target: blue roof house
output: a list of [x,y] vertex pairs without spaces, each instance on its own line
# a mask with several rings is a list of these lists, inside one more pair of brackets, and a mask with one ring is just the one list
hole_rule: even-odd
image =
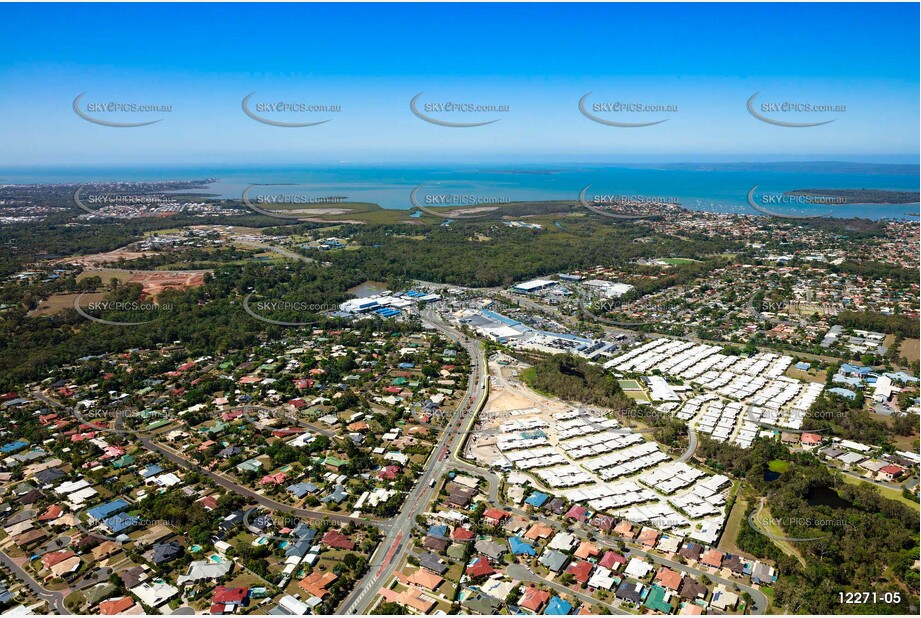
[[557,596],[553,596],[549,602],[544,612],[545,615],[566,615],[570,614],[573,608],[572,604],[565,600]]
[[513,555],[522,555],[535,556],[536,554],[534,547],[516,536],[509,538],[509,545]]
[[546,494],[541,492],[533,492],[525,502],[529,505],[539,508],[543,506],[543,505],[550,497]]

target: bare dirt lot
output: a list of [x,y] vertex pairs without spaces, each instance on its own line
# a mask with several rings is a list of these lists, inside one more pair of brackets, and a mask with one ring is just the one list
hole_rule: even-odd
[[122,260],[132,260],[144,257],[149,254],[138,251],[129,250],[124,248],[120,248],[109,252],[95,254],[83,256],[63,258],[53,261],[57,264],[68,264],[77,265],[89,268],[104,266]]
[[84,271],[77,279],[82,280],[88,277],[99,276],[105,286],[114,277],[123,283],[140,283],[143,288],[143,296],[148,297],[155,297],[167,289],[179,289],[199,287],[204,284],[204,276],[210,271],[164,271],[142,270],[104,269],[93,269]]
[[140,283],[143,287],[144,296],[156,297],[166,289],[179,289],[199,287],[204,284],[205,271],[136,271],[129,280],[129,283]]

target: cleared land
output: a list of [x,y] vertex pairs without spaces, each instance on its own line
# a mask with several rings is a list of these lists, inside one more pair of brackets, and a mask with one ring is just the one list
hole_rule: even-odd
[[902,344],[900,350],[900,354],[910,362],[917,360],[921,357],[921,340],[917,339],[905,339]]
[[745,513],[748,507],[748,502],[739,498],[733,506],[726,523],[724,531],[721,536],[718,548],[722,551],[736,555],[740,555],[749,559],[756,559],[753,555],[743,551],[736,545],[736,540],[738,536],[741,526],[748,525],[745,518]]
[[[91,269],[83,272],[77,277],[78,281],[91,277],[97,276],[101,279],[103,284],[108,284],[111,279],[117,279],[123,283],[138,283],[142,285],[144,296],[155,297],[167,289],[179,289],[199,287],[203,285],[205,276],[209,271],[169,271],[149,270],[137,271],[118,269]],[[84,298],[90,298],[89,294]]]
[[[73,294],[56,294],[41,302],[38,308],[34,309],[28,313],[29,316],[34,317],[57,314],[64,310],[73,308],[75,300],[80,296],[75,293]],[[81,300],[81,305],[86,307],[89,303],[102,301],[106,294],[102,292],[95,292],[93,293],[86,293]]]
[[782,552],[795,558],[805,567],[806,563],[793,542],[783,540],[787,535],[783,529],[776,523],[768,507],[766,507],[762,501],[762,507],[759,513],[754,519],[754,521],[761,523],[764,530],[770,535],[771,540]]
[[134,271],[119,269],[86,269],[77,276],[77,282],[91,277],[98,276],[104,284],[108,284],[111,279],[117,279],[120,283],[125,283],[129,281],[133,275]]
[[150,255],[148,253],[121,248],[112,251],[84,256],[72,257],[57,259],[52,263],[61,264],[72,264],[90,268],[103,266],[107,264],[114,263],[120,260],[132,260],[142,258]]
[[827,374],[825,370],[821,370],[811,369],[806,371],[797,369],[792,364],[785,373],[786,376],[803,381],[817,383],[825,383]]
[[207,272],[199,271],[140,271],[133,274],[128,283],[140,283],[143,287],[143,294],[151,296],[156,296],[168,289],[179,289],[199,287],[204,284],[204,277]]

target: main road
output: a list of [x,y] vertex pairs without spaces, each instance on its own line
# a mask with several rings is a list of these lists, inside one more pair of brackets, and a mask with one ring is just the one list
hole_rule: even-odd
[[430,308],[421,316],[423,322],[439,331],[465,348],[470,358],[471,370],[467,391],[452,415],[427,461],[423,472],[413,489],[408,495],[400,513],[389,521],[376,521],[298,508],[278,502],[254,491],[217,472],[206,469],[176,452],[133,430],[96,425],[86,420],[79,410],[71,408],[39,391],[33,392],[33,396],[51,406],[68,410],[81,422],[101,432],[130,436],[146,449],[157,453],[180,467],[203,474],[225,489],[240,494],[264,507],[312,519],[328,518],[333,521],[371,524],[380,528],[386,535],[372,558],[368,573],[343,602],[341,607],[345,613],[358,613],[371,602],[380,586],[389,579],[411,545],[410,537],[415,517],[425,511],[434,495],[438,480],[453,459],[453,450],[463,444],[466,430],[485,400],[487,391],[485,357],[477,342],[441,321]]
[[485,401],[487,392],[487,371],[485,357],[477,342],[441,321],[432,309],[428,308],[422,312],[421,317],[424,323],[434,328],[466,349],[470,358],[471,372],[467,390],[428,459],[423,472],[414,488],[409,494],[401,511],[391,521],[390,529],[374,554],[367,574],[340,606],[341,614],[363,614],[373,601],[378,590],[389,580],[411,546],[411,532],[417,515],[424,513],[435,494],[439,479],[453,460],[453,450],[463,444],[468,427]]
[[[387,537],[374,555],[367,575],[340,606],[343,614],[366,614],[381,586],[387,583],[413,544],[410,535],[416,515],[424,512],[435,491],[430,485],[431,479],[438,479],[446,469],[461,469],[484,476],[489,484],[488,501],[494,506],[524,516],[531,515],[502,503],[498,492],[500,480],[494,473],[467,462],[460,453],[477,415],[485,402],[488,391],[486,380],[488,370],[484,356],[475,339],[470,339],[441,321],[431,306],[422,312],[423,321],[465,347],[471,359],[471,377],[466,394],[429,459],[420,481],[408,498],[405,507],[395,519]],[[644,550],[626,538],[619,538],[633,554],[694,576],[707,575],[711,580],[721,583],[731,589],[737,585],[741,590],[750,594],[753,599],[752,614],[764,614],[768,601],[763,593],[749,586],[668,559]],[[541,578],[519,565],[509,569],[509,575],[522,580],[538,581],[562,592],[562,585]],[[537,519],[559,530],[566,529],[585,540],[590,537],[585,530],[564,526],[561,522],[538,515]],[[689,447],[682,459],[690,457],[696,448],[696,435],[691,430]],[[614,549],[609,539],[595,537],[595,543]],[[565,592],[585,601],[590,598],[567,588]],[[602,602],[614,613],[628,613],[617,607]]]
[[[130,430],[98,426],[101,431],[133,435],[144,448],[156,452],[179,466],[204,474],[226,489],[241,494],[264,507],[312,519],[328,518],[338,522],[370,523],[380,528],[386,535],[372,557],[367,573],[340,605],[340,614],[362,614],[368,610],[381,586],[387,583],[412,546],[411,534],[416,517],[425,512],[434,497],[439,478],[449,469],[458,468],[485,475],[489,484],[489,503],[518,513],[516,508],[503,507],[498,494],[499,479],[495,474],[465,462],[460,453],[470,429],[485,401],[488,393],[488,370],[485,357],[476,339],[470,338],[442,321],[432,308],[428,307],[421,314],[422,321],[465,348],[470,359],[471,371],[467,390],[445,427],[414,488],[410,491],[400,512],[389,521],[376,521],[297,508],[273,500],[237,483],[224,475],[203,468],[176,452]],[[679,570],[700,575],[704,572],[646,552],[634,546],[633,553]],[[763,613],[768,601],[762,592],[740,584],[741,589],[752,594],[754,601],[753,613]],[[67,407],[36,391],[34,396],[55,407]],[[696,440],[693,431],[687,455],[693,454]],[[729,585],[736,583],[709,574],[710,579]],[[562,525],[554,520],[538,517],[542,521],[558,528]],[[62,599],[54,598],[51,602],[63,609]],[[81,422],[86,422],[78,411],[70,409]],[[585,531],[573,530],[580,537],[587,538]],[[541,579],[542,583],[555,587],[553,583]],[[603,545],[608,545],[604,540],[595,539]],[[534,579],[529,576],[521,579]]]

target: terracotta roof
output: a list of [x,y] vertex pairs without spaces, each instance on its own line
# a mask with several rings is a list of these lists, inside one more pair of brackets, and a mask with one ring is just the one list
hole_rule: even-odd
[[49,552],[42,556],[41,561],[46,568],[51,567],[71,557],[75,556],[74,552],[70,550],[62,550],[54,552]]
[[567,572],[572,574],[578,582],[584,583],[589,580],[594,565],[587,561],[580,561],[570,565],[567,569]]
[[63,507],[55,504],[48,507],[48,508],[43,514],[38,517],[38,522],[50,521],[56,519],[60,516],[63,511]]
[[589,541],[582,541],[574,554],[578,558],[586,559],[590,557],[598,555],[600,552],[599,548]]
[[435,606],[435,602],[424,598],[420,590],[411,587],[401,592],[397,592],[388,588],[381,588],[378,593],[388,602],[394,602],[422,613],[427,614]]
[[691,603],[685,603],[681,610],[679,611],[679,615],[703,615],[703,608],[697,604]]
[[410,575],[407,580],[410,583],[421,586],[429,590],[435,591],[444,581],[443,578],[424,569],[420,568]]
[[127,610],[134,606],[134,600],[130,597],[126,596],[116,599],[112,599],[101,602],[98,607],[100,615],[116,615],[124,613]]
[[468,529],[461,527],[457,527],[453,530],[451,535],[453,539],[458,540],[469,540],[474,538],[475,534]]
[[355,543],[347,536],[335,531],[331,530],[326,532],[321,541],[328,546],[333,548],[350,550],[354,549]]
[[321,572],[316,571],[302,579],[298,584],[309,593],[321,599],[325,597],[328,593],[325,587],[338,580],[338,575],[330,571]]
[[678,590],[682,581],[682,577],[681,573],[672,570],[667,567],[662,567],[657,574],[655,581],[659,583],[664,587],[674,591]]
[[618,534],[632,539],[635,535],[632,529],[632,525],[627,521],[623,520],[614,528],[614,532]]
[[524,537],[531,540],[535,540],[548,537],[552,534],[553,530],[551,527],[541,523],[536,523],[525,533]]
[[721,567],[724,556],[722,552],[711,548],[704,552],[699,561],[700,562],[706,565],[718,568]]
[[511,513],[494,508],[489,508],[484,511],[484,517],[493,520],[500,521],[511,516]]
[[644,527],[639,534],[638,541],[643,544],[649,546],[653,546],[658,538],[660,534],[657,530],[650,528]]
[[547,591],[537,589],[532,587],[525,590],[518,604],[519,606],[534,612],[538,611],[550,600],[550,593]]
[[199,503],[208,510],[214,510],[217,506],[217,500],[212,496],[207,496],[202,498],[197,501]]
[[242,604],[247,597],[250,590],[246,587],[229,588],[223,586],[219,586],[215,588],[213,599],[213,603],[225,604]]
[[490,564],[488,558],[481,556],[468,565],[466,569],[466,574],[472,578],[474,578],[491,575],[495,573],[495,571]]
[[627,564],[627,559],[621,555],[613,551],[607,551],[599,562],[599,566],[601,566],[610,569],[614,569],[619,564]]

